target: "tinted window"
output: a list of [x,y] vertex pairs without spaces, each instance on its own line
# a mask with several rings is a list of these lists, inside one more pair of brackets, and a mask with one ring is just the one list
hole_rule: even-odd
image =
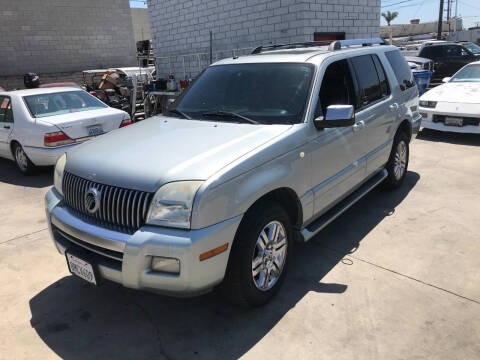
[[373,55],[372,58],[373,58],[378,77],[379,77],[382,94],[383,97],[390,95],[390,89],[388,81],[383,66],[380,61],[378,57],[379,56]]
[[403,55],[397,50],[390,51],[384,52],[395,74],[397,80],[400,85],[401,91],[411,87],[415,86],[415,84],[411,70]]
[[222,121],[220,116],[211,117],[207,113],[222,111],[235,113],[264,124],[289,124],[302,122],[314,69],[313,65],[302,63],[253,63],[249,64],[221,65],[208,67],[176,103],[174,107],[195,119]]
[[347,60],[340,60],[329,65],[325,71],[322,81],[319,95],[319,99],[316,110],[315,116],[325,115],[326,111],[326,108],[331,105],[351,105],[355,106],[356,97],[351,72]]
[[454,45],[447,45],[449,46],[445,46],[445,56],[451,57],[454,56],[462,56],[462,49],[460,46]]
[[377,73],[372,57],[369,55],[360,56],[351,58],[351,61],[357,76],[361,93],[360,106],[365,106],[372,102],[382,98],[382,93]]
[[421,57],[429,58],[430,59],[434,59],[439,58],[443,56],[443,46],[427,46],[422,49],[422,50],[419,55]]
[[6,97],[0,96],[0,122],[13,122],[13,114],[11,106],[11,102],[9,97]]
[[64,92],[34,95],[23,97],[33,117],[39,118],[44,117],[60,115],[74,112],[94,110],[108,107],[104,103],[84,91],[70,91]]

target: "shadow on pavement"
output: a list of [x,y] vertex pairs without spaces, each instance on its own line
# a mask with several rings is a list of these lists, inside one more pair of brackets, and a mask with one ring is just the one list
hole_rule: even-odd
[[158,358],[162,359],[237,359],[253,347],[309,292],[343,294],[347,289],[347,284],[321,283],[324,276],[340,262],[349,265],[343,258],[358,248],[363,237],[387,216],[391,215],[415,185],[420,177],[416,172],[408,172],[404,186],[400,189],[390,192],[379,189],[373,191],[330,225],[309,243],[296,245],[288,276],[276,298],[265,307],[256,309],[241,309],[226,304],[215,292],[197,298],[187,299],[177,299],[126,289],[114,284],[110,284],[95,288],[72,276],[64,277],[43,290],[31,299],[29,303],[32,315],[31,324],[45,343],[60,357],[66,359],[105,358],[130,359]]
[[15,162],[5,159],[0,158],[0,182],[16,185],[28,187],[41,188],[53,185],[53,167],[38,167],[35,173],[31,175],[27,176],[23,175],[17,168]]
[[422,131],[417,134],[416,139],[429,141],[436,142],[443,142],[453,144],[461,145],[480,146],[480,134],[459,133],[438,131],[424,128]]

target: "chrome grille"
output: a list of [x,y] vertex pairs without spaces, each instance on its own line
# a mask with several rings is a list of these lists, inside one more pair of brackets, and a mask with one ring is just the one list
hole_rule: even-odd
[[[68,206],[80,214],[83,218],[100,226],[114,229],[120,231],[130,233],[135,231],[145,224],[148,207],[152,197],[152,193],[128,189],[102,184],[87,180],[67,172],[64,173],[62,188],[64,195],[64,200]],[[87,211],[85,201],[85,193],[91,188],[96,188],[100,193],[100,207],[93,215]]]

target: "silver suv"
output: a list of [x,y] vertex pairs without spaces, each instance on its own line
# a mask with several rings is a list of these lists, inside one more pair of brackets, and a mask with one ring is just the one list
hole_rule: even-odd
[[130,288],[150,290],[180,296],[200,294],[217,286],[233,301],[250,306],[263,305],[277,292],[285,277],[292,252],[293,240],[308,241],[335,218],[378,184],[394,189],[402,184],[407,170],[411,135],[419,129],[418,92],[407,64],[397,48],[383,43],[381,39],[335,41],[328,46],[317,43],[278,45],[256,48],[251,55],[226,59],[209,66],[174,104],[167,113],[109,133],[72,149],[59,159],[55,169],[54,186],[46,196],[46,209],[52,237],[59,252],[65,254],[70,272],[94,284],[109,280]]

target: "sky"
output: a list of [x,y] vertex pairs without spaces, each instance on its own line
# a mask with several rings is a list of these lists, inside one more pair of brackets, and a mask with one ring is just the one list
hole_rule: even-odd
[[[419,18],[421,22],[436,21],[438,18],[440,0],[381,0],[382,8],[382,12],[391,11],[391,12],[396,11],[400,14],[391,24],[404,24],[409,23],[411,19]],[[462,17],[464,27],[466,28],[480,24],[480,0],[456,0],[458,3],[458,15]],[[146,0],[131,0],[130,3],[132,7],[146,7]],[[450,0],[452,3],[452,17],[455,12],[455,0]],[[385,20],[381,16],[381,25],[386,25]],[[448,0],[445,0],[444,8],[446,9]],[[444,19],[446,19],[446,13]]]

